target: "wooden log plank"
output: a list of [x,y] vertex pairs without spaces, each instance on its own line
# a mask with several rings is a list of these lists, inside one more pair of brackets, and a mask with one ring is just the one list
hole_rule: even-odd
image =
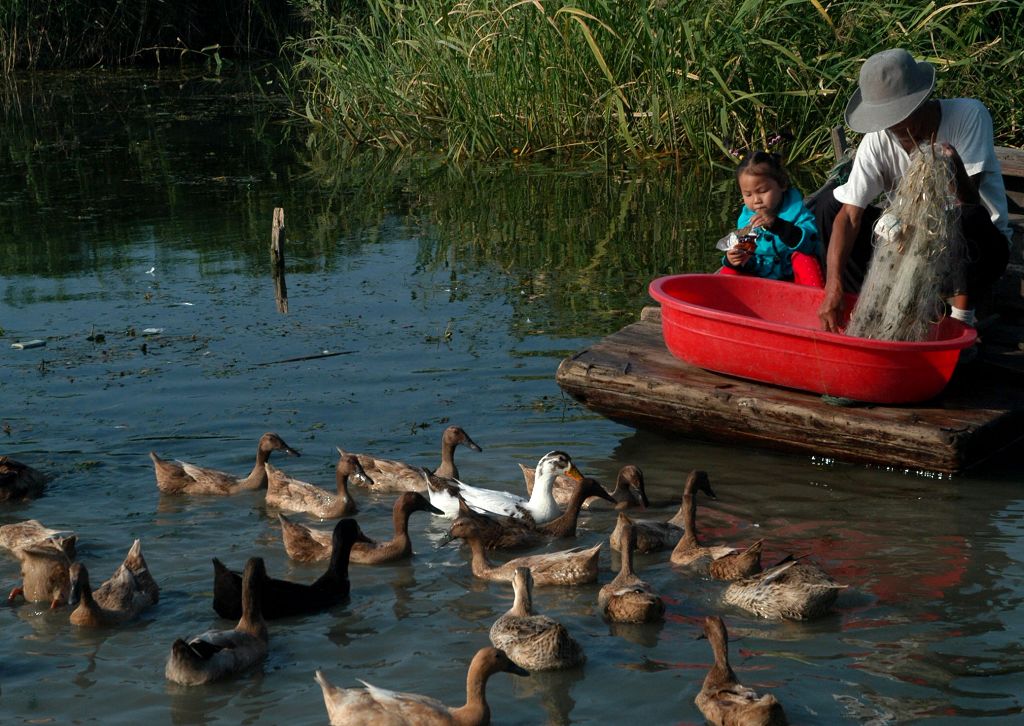
[[846,408],[830,406],[818,396],[735,379],[690,367],[672,357],[662,342],[657,308],[644,309],[642,319],[560,363],[556,378],[561,386],[588,407],[617,421],[725,442],[757,445],[834,459],[951,473],[960,470],[1024,435],[1024,399],[1017,411],[998,406],[998,394],[989,396],[980,408],[943,403],[911,408],[879,406]]

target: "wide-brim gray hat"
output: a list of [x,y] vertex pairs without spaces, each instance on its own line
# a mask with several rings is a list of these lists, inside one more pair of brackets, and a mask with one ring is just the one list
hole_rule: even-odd
[[862,133],[880,131],[897,124],[907,118],[925,102],[932,92],[935,82],[935,68],[928,62],[914,60],[910,53],[902,49],[891,49],[874,54],[865,61],[860,71],[858,88],[848,103],[845,113],[846,122],[852,130]]

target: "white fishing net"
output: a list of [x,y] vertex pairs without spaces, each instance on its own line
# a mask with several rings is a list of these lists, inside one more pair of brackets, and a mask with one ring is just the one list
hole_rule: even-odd
[[922,145],[912,155],[910,164],[895,193],[874,228],[874,252],[857,302],[846,330],[848,335],[890,341],[923,341],[929,337],[931,326],[944,314],[944,298],[963,290],[964,254],[954,190],[954,171],[951,161],[932,145]]

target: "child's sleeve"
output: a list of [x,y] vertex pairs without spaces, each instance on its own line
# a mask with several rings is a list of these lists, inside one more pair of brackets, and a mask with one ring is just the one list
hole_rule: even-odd
[[768,230],[778,236],[783,243],[794,252],[798,252],[813,255],[818,252],[819,240],[814,215],[804,207],[791,222],[778,216]]

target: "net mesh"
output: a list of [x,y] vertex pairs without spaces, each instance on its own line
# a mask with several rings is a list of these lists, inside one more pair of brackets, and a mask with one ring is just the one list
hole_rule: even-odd
[[848,335],[890,341],[922,341],[928,339],[932,326],[944,314],[944,298],[963,289],[963,245],[958,217],[959,209],[954,202],[954,171],[951,161],[930,145],[919,147],[912,155],[909,166],[889,204],[875,226],[873,234],[875,249],[857,302],[846,330]]

